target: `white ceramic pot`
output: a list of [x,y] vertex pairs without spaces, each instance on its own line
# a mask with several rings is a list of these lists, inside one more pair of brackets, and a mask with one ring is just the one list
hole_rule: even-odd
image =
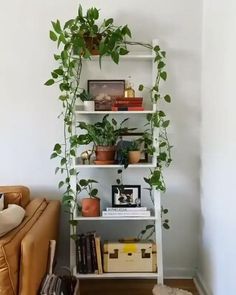
[[94,101],[84,101],[84,111],[94,111]]

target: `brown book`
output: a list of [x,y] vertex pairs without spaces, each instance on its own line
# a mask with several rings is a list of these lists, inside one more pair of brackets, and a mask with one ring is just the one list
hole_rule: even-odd
[[95,237],[96,252],[97,258],[98,270],[98,274],[102,274],[103,272],[102,262],[101,249],[101,238],[99,237]]

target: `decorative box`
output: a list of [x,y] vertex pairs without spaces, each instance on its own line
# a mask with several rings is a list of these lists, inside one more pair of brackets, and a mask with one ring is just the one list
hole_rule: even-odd
[[148,240],[149,241],[137,241],[133,241],[113,242],[109,241],[105,241],[104,246],[104,272],[157,272],[156,248],[156,244],[152,241]]

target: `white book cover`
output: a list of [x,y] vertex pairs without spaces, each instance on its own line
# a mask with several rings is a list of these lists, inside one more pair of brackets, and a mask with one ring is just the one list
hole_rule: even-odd
[[130,211],[132,212],[127,211],[121,212],[117,212],[103,211],[102,214],[102,216],[107,217],[111,217],[118,216],[116,217],[122,216],[120,217],[125,216],[150,216],[150,211],[138,211],[134,212]]
[[128,211],[126,212],[141,211],[147,211],[147,207],[110,207],[106,208],[106,211],[111,212],[121,212],[126,211],[124,212]]

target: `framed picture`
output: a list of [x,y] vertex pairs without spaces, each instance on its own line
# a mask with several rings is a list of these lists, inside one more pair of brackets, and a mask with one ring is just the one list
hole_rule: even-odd
[[[123,141],[123,145],[122,142],[120,145],[118,142],[117,147],[117,154],[119,154],[119,144],[122,150],[122,146],[127,147],[129,146],[130,142],[134,141],[142,137],[143,133],[141,132],[137,132],[135,133],[126,133],[121,135],[120,141]],[[140,148],[141,154],[141,158],[139,162],[142,163],[148,163],[148,154],[146,150],[146,146],[144,142],[142,142]]]
[[92,96],[95,100],[109,97],[111,98],[120,97],[124,97],[125,87],[125,80],[88,80],[88,91]]
[[124,185],[120,186],[116,185],[112,185],[112,207],[141,207],[141,186],[139,185]]

